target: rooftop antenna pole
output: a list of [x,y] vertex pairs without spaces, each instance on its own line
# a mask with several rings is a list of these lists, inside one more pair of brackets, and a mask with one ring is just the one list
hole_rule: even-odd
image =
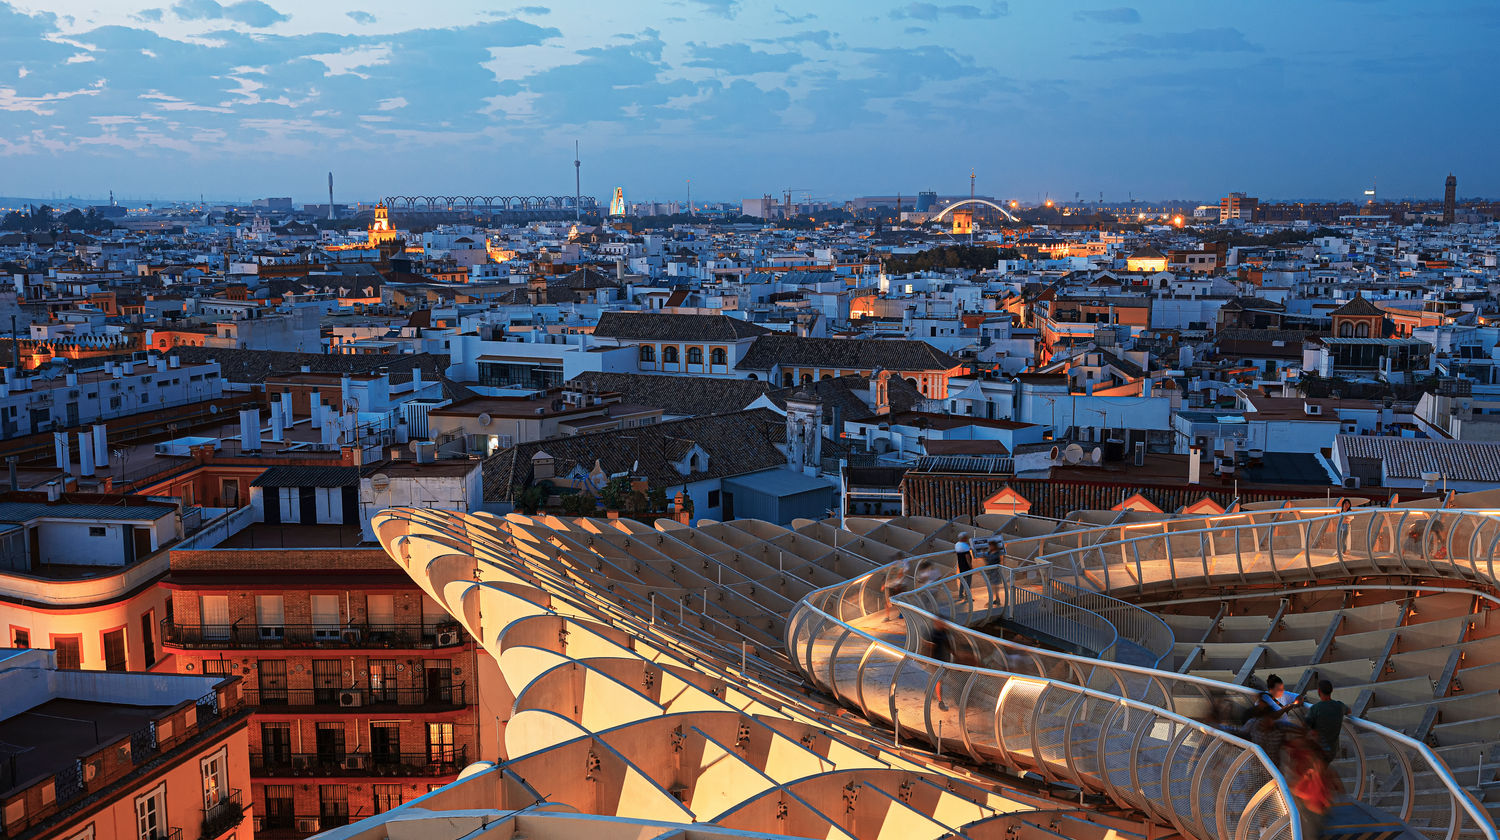
[[328,177],[329,205],[328,212],[328,219],[331,221],[335,219],[334,200],[334,192],[333,173],[329,170]]
[[575,139],[575,160],[573,161],[575,168],[575,222],[581,222],[581,162],[579,158],[579,148],[578,141]]

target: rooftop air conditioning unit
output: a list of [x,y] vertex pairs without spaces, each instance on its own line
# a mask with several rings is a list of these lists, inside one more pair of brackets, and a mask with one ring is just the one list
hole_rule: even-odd
[[1350,476],[1343,479],[1343,487],[1346,489],[1359,489],[1361,481],[1360,477]]
[[363,770],[365,767],[365,762],[366,756],[361,754],[352,754],[346,756],[341,764],[345,770]]
[[355,708],[363,705],[363,696],[362,692],[355,690],[348,690],[340,693],[338,699],[339,706],[343,708]]
[[314,834],[319,832],[319,818],[296,818],[296,829],[299,833]]
[[437,632],[435,642],[436,646],[441,647],[450,647],[460,645],[462,637],[460,631],[453,629],[445,629]]

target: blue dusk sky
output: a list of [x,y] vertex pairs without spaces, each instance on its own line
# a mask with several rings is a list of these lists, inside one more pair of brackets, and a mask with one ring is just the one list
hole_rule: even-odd
[[18,0],[0,3],[0,195],[65,195],[245,199],[273,194],[316,202],[332,169],[343,202],[397,193],[567,194],[573,191],[573,141],[581,142],[584,192],[604,199],[619,184],[629,200],[680,200],[691,178],[694,199],[736,199],[789,189],[821,198],[924,190],[966,192],[971,168],[983,193],[1018,198],[1211,198],[1231,189],[1265,197],[1354,198],[1377,178],[1382,197],[1435,197],[1452,169],[1464,196],[1500,194],[1492,85],[1500,6],[1495,0],[1300,0],[1157,2],[815,0],[619,0],[506,7],[445,0],[161,0]]

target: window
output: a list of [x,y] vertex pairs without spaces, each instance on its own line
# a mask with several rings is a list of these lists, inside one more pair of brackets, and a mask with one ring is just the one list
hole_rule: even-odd
[[213,640],[226,640],[230,639],[231,625],[227,595],[201,595],[200,600],[200,622],[204,639]]
[[347,825],[349,813],[347,785],[319,785],[319,802],[320,830],[326,830],[331,827]]
[[372,594],[367,596],[366,609],[366,621],[372,633],[383,632],[387,633],[395,631],[395,612],[393,595],[387,594]]
[[262,815],[260,823],[261,828],[269,830],[292,830],[295,825],[294,790],[292,785],[264,785],[261,806]]
[[284,523],[300,523],[301,516],[300,497],[300,488],[284,488],[277,488],[277,499],[279,510],[280,521]]
[[652,345],[641,345],[639,349],[639,361],[643,363],[655,363],[656,359],[655,347]]
[[286,705],[288,701],[286,660],[259,660],[257,670],[261,705]]
[[68,840],[94,840],[95,836],[95,824],[91,822],[81,830],[72,835]]
[[703,352],[701,348],[697,347],[690,347],[687,351],[687,362],[690,364],[696,364],[701,365],[703,362]]
[[707,504],[709,508],[717,508],[720,504],[720,490],[709,490],[707,498]]
[[339,610],[339,600],[337,595],[327,594],[316,594],[311,596],[311,608],[312,622],[314,626],[314,638],[319,639],[337,639],[340,635]]
[[326,769],[335,768],[342,764],[346,756],[346,734],[344,721],[317,722],[316,729],[316,746],[318,763]]
[[427,723],[428,759],[430,763],[453,763],[456,759],[456,753],[453,741],[453,723]]
[[370,703],[395,702],[397,698],[396,665],[396,660],[368,660],[368,674],[370,698]]
[[379,767],[397,765],[401,764],[401,750],[400,727],[398,723],[370,723],[370,754],[372,763]]
[[280,595],[257,595],[256,600],[256,616],[258,628],[258,637],[262,640],[278,640],[284,637],[284,598]]
[[102,526],[89,526],[89,537],[105,537],[107,534],[107,529]]
[[166,786],[164,782],[150,792],[135,798],[135,808],[137,823],[137,840],[161,840],[166,837],[169,831],[167,824],[165,801]]
[[285,767],[290,766],[292,761],[291,744],[291,724],[287,722],[272,722],[260,724],[262,764],[268,768]]
[[713,365],[723,365],[727,364],[727,352],[722,348],[715,348],[710,351],[710,363]]
[[317,659],[312,661],[312,669],[314,702],[321,705],[332,705],[338,702],[342,681],[341,661],[336,659]]
[[71,636],[52,636],[52,646],[56,652],[57,669],[76,670],[81,669],[81,636],[73,635]]
[[679,362],[679,349],[675,346],[668,346],[663,349],[663,362],[669,364],[675,364]]
[[221,803],[227,795],[227,748],[223,748],[214,754],[200,761],[203,790],[204,810],[208,810]]
[[398,784],[376,784],[372,786],[373,810],[375,814],[383,813],[398,807],[402,804],[402,786]]
[[23,649],[30,647],[30,634],[29,629],[19,628],[12,628],[12,647]]
[[429,703],[445,704],[451,702],[453,685],[452,670],[452,664],[450,660],[425,660],[423,672],[426,700]]
[[203,676],[228,677],[234,673],[234,664],[232,660],[220,659],[204,659],[201,664]]
[[105,662],[105,669],[111,671],[127,671],[127,665],[125,633],[123,627],[102,633],[101,639]]

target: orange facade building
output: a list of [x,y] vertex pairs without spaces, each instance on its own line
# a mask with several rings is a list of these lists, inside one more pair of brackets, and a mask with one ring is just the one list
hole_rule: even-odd
[[481,656],[463,630],[378,549],[212,550],[174,552],[166,587],[171,593],[172,619],[162,625],[163,640],[180,673],[242,676],[252,716],[250,728],[250,797],[257,805],[257,834],[267,837],[302,837],[382,812],[455,779],[462,767],[479,758],[480,722],[475,689]]

